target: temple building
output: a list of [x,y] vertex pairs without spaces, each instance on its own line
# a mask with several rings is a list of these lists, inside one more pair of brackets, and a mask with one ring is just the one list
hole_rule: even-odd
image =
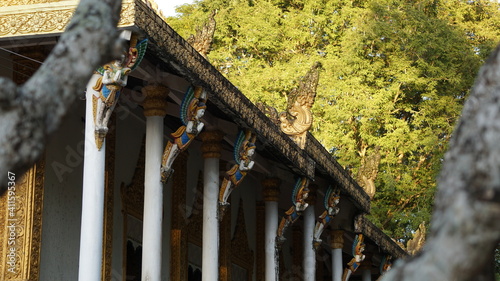
[[[56,134],[48,142],[44,156],[24,175],[8,174],[15,179],[15,188],[0,196],[0,280],[87,281],[110,280],[189,280],[220,281],[335,280],[377,280],[393,261],[407,256],[406,252],[364,216],[370,212],[370,197],[318,141],[307,131],[312,121],[309,109],[314,99],[318,65],[313,64],[302,85],[289,105],[289,111],[277,115],[264,106],[254,104],[203,57],[203,48],[195,48],[175,32],[165,21],[152,3],[144,0],[124,0],[119,28],[128,45],[122,58],[99,68],[84,89],[75,94],[79,99]],[[0,74],[22,84],[35,72],[57,42],[78,3],[74,0],[1,0],[0,7]]]

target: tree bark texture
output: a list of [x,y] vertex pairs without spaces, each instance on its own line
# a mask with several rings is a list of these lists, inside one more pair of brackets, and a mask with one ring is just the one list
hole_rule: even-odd
[[82,0],[78,6],[73,17],[51,53],[39,69],[25,84],[18,86],[11,80],[4,78],[0,78],[0,130],[0,185],[4,191],[8,180],[7,175],[8,171],[20,174],[28,169],[43,153],[47,139],[54,133],[78,96],[85,91],[85,87],[95,69],[99,66],[111,60],[118,55],[119,43],[117,28],[121,6],[121,0]]
[[422,253],[408,261],[401,262],[388,272],[383,280],[475,280],[491,266],[492,253],[500,239],[500,70],[500,48],[497,47],[480,71],[470,95],[463,108],[462,115],[450,142],[450,148],[445,157],[443,167],[438,180],[438,191],[436,195],[435,206],[429,237]]

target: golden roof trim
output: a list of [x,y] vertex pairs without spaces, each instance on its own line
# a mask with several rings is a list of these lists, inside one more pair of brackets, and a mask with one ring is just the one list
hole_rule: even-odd
[[[21,36],[38,35],[58,34],[63,33],[76,8],[79,1],[75,0],[69,0],[30,4],[26,5],[20,5],[15,3],[22,3],[27,1],[13,0],[9,6],[3,6],[0,10],[0,38]],[[135,0],[124,0],[122,5],[121,18],[118,27],[122,27],[133,26],[135,19]]]

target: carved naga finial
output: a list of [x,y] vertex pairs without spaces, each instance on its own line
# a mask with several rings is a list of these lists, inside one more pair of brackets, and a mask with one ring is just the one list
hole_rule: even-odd
[[284,237],[285,230],[289,225],[294,223],[301,215],[304,210],[308,207],[308,203],[305,203],[310,191],[308,187],[309,183],[308,179],[304,177],[298,179],[295,185],[292,195],[292,201],[293,205],[289,210],[285,212],[285,215],[282,219],[279,225],[277,232],[277,245],[279,246],[286,240]]
[[414,255],[418,253],[423,247],[425,243],[426,237],[426,231],[425,222],[422,222],[419,226],[417,230],[413,235],[412,239],[408,241],[406,246],[406,250],[410,255]]
[[319,79],[319,72],[321,68],[321,63],[315,62],[309,71],[301,80],[298,88],[294,88],[288,95],[287,106],[287,110],[283,112],[279,113],[275,108],[264,103],[257,103],[256,106],[276,124],[280,127],[282,131],[290,137],[296,143],[303,149],[305,146],[307,132],[312,125],[313,118],[312,117],[311,108],[314,103],[316,95],[316,90]]
[[213,10],[210,15],[207,22],[200,28],[197,29],[196,35],[192,35],[188,38],[187,42],[192,45],[193,48],[197,51],[204,57],[206,57],[210,51],[211,44],[212,44],[216,26],[215,15],[217,14],[217,10]]
[[227,171],[221,185],[219,195],[219,203],[220,207],[219,216],[219,220],[222,220],[225,209],[229,204],[227,201],[230,194],[243,180],[249,170],[253,169],[254,163],[253,158],[256,147],[256,135],[247,129],[240,131],[234,146],[234,159],[236,163],[229,171]]
[[311,108],[314,103],[316,95],[316,90],[319,79],[319,71],[321,67],[320,63],[316,61],[303,79],[299,82],[299,87],[292,90],[288,95],[287,111],[279,114],[280,126],[282,131],[288,135],[303,149],[305,146],[307,132],[312,125],[313,118],[312,117]]
[[338,189],[334,189],[330,185],[324,197],[324,203],[325,211],[319,216],[315,226],[314,233],[313,238],[314,236],[314,248],[317,249],[322,241],[320,238],[322,233],[324,229],[333,219],[339,212],[341,210],[337,206],[340,200],[340,193]]

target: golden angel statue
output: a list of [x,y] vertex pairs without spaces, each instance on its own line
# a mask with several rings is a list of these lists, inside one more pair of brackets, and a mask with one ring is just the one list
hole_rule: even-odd
[[285,215],[282,219],[279,225],[277,232],[277,242],[279,246],[285,241],[284,234],[285,230],[289,225],[294,223],[302,214],[303,211],[308,207],[308,203],[306,203],[310,190],[308,187],[310,181],[304,177],[298,179],[295,185],[292,195],[292,201],[293,205],[290,209],[285,212]]
[[363,234],[357,234],[353,242],[352,253],[353,257],[344,270],[343,276],[342,277],[342,281],[347,281],[353,272],[355,272],[359,267],[361,263],[365,258],[365,255],[363,255],[363,251],[365,250],[365,244],[363,241],[364,239]]
[[161,169],[162,177],[162,181],[166,182],[172,173],[173,171],[171,167],[173,162],[180,152],[186,150],[189,145],[196,136],[200,133],[204,126],[204,124],[201,120],[205,112],[206,108],[207,95],[203,88],[199,87],[189,87],[181,104],[180,115],[183,125],[177,129],[177,131],[171,134],[173,141],[169,141],[166,146],[163,153]]
[[227,201],[230,194],[242,181],[248,172],[248,171],[252,169],[254,165],[253,157],[255,152],[256,146],[255,144],[257,136],[247,129],[248,130],[241,130],[238,135],[237,139],[235,143],[233,156],[236,163],[229,171],[227,171],[221,185],[219,195],[219,203],[220,207],[219,218],[221,221],[225,209],[229,204]]
[[138,43],[134,47],[130,47],[128,51],[124,51],[120,59],[114,61],[99,68],[96,72],[102,76],[97,79],[96,84],[91,88],[95,91],[93,96],[94,102],[94,119],[96,139],[99,150],[105,136],[106,136],[108,129],[107,124],[116,105],[122,89],[127,85],[128,75],[139,65],[143,58],[147,48],[148,39],[144,39]]
[[335,190],[330,186],[327,191],[324,198],[324,203],[325,211],[319,216],[315,226],[313,237],[313,243],[316,250],[318,248],[322,241],[320,238],[322,233],[324,229],[333,218],[338,214],[340,210],[337,206],[340,200],[340,194],[339,190]]

